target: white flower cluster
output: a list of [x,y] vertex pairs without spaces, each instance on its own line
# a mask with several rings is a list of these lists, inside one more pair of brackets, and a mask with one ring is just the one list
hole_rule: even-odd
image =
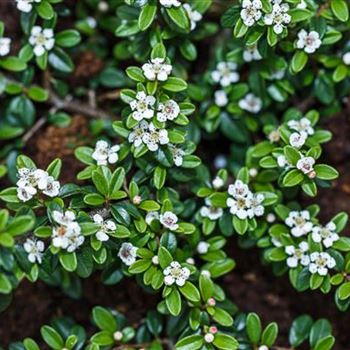
[[271,0],[272,4],[272,12],[267,14],[263,16],[262,8],[262,4],[261,0],[243,0],[242,5],[242,9],[240,13],[240,16],[244,24],[249,27],[253,26],[257,22],[263,17],[264,24],[269,26],[273,26],[273,31],[277,34],[281,34],[283,30],[291,21],[291,17],[288,13],[289,9],[289,5],[287,3],[283,3],[282,0]]
[[314,130],[309,119],[308,119],[304,117],[299,120],[291,120],[287,122],[288,127],[294,132],[289,136],[289,141],[292,146],[298,148],[298,149],[302,147],[305,143],[308,137],[314,134]]
[[303,49],[304,51],[305,52],[309,54],[313,53],[320,47],[322,43],[318,32],[314,31],[307,32],[307,31],[303,29],[299,31],[298,35],[298,39],[296,43],[296,47],[299,49]]
[[11,45],[11,39],[7,37],[1,37],[0,40],[0,56],[5,56],[9,54],[10,53]]
[[165,285],[170,286],[174,284],[174,283],[179,286],[183,286],[190,275],[190,270],[186,267],[182,267],[179,262],[175,261],[172,261],[169,266],[165,268],[163,272],[164,276],[164,281]]
[[230,209],[230,213],[236,216],[240,219],[244,219],[258,217],[264,215],[264,208],[262,204],[264,198],[263,194],[259,193],[255,194],[250,191],[247,185],[240,180],[236,180],[234,184],[229,185],[228,193],[231,197],[228,198],[226,202]]
[[226,87],[230,85],[232,83],[238,82],[239,80],[239,74],[240,73],[236,72],[237,67],[237,64],[233,62],[219,62],[216,67],[216,68],[213,72],[212,70],[211,76],[213,80],[215,83],[219,83],[222,87]]
[[81,232],[81,228],[76,219],[74,212],[68,210],[63,213],[59,211],[53,211],[52,216],[55,223],[58,224],[53,227],[52,236],[52,243],[54,247],[63,249],[69,252],[73,252],[79,248],[84,242],[85,238]]
[[29,42],[33,47],[33,51],[35,56],[39,57],[46,53],[45,52],[49,51],[53,48],[55,43],[54,34],[52,29],[48,28],[43,29],[42,27],[38,26],[34,26],[31,30],[31,34],[29,38]]
[[[303,236],[310,235],[312,240],[317,243],[321,243],[325,248],[329,248],[340,238],[336,232],[336,226],[333,222],[329,222],[326,226],[314,225],[311,220],[310,213],[306,210],[302,211],[291,211],[285,221],[285,223],[290,229],[291,235],[298,238]],[[307,236],[305,240],[299,243],[297,247],[290,245],[285,247],[285,251],[288,256],[287,261],[287,265],[291,268],[295,268],[300,264],[303,266],[308,266],[310,272],[313,274],[317,273],[322,276],[326,275],[328,273],[328,269],[334,268],[336,264],[335,260],[326,252],[315,252],[309,253],[309,246],[307,242]]]
[[119,157],[118,156],[118,151],[120,150],[120,146],[118,145],[110,146],[107,142],[103,140],[99,140],[96,144],[94,151],[92,154],[92,158],[96,160],[97,164],[97,165],[101,165],[114,164],[118,161]]
[[102,242],[109,240],[109,234],[110,234],[116,231],[117,227],[114,221],[112,220],[104,220],[104,219],[101,214],[96,214],[93,216],[93,220],[95,224],[99,225],[99,228],[96,234],[97,241],[98,240]]
[[251,93],[248,93],[243,99],[239,100],[239,102],[238,104],[240,108],[254,114],[259,113],[262,108],[262,100],[258,97]]
[[159,214],[159,212],[153,211],[147,213],[145,220],[148,225],[152,225],[151,224],[153,220],[158,220],[163,226],[171,231],[173,231],[177,230],[179,226],[177,222],[178,222],[178,218],[176,214],[175,214],[170,211],[166,211],[162,214]]
[[40,191],[44,194],[50,197],[56,197],[59,193],[60,187],[60,183],[57,181],[45,171],[41,169],[37,169],[21,168],[18,172],[18,177],[19,179],[16,184],[17,186],[17,195],[20,200],[24,202],[28,201]]
[[211,202],[209,198],[206,198],[205,200],[205,204],[207,204],[200,209],[200,214],[203,218],[207,218],[213,221],[218,220],[223,214],[223,209],[221,208],[217,208],[211,205]]
[[145,76],[148,80],[155,81],[155,80],[162,81],[166,81],[171,73],[172,69],[172,65],[165,63],[165,59],[163,58],[153,58],[149,63],[145,63],[142,67],[143,72]]
[[136,261],[137,253],[137,247],[136,247],[132,244],[129,242],[123,242],[121,246],[118,253],[118,256],[122,261],[125,265],[130,266]]
[[22,12],[27,13],[31,12],[34,3],[39,3],[42,1],[40,0],[15,0],[17,4],[17,9]]
[[190,22],[190,27],[191,31],[195,29],[197,25],[197,22],[201,21],[202,17],[201,13],[193,9],[190,4],[186,3],[183,6],[189,18]]
[[41,264],[42,260],[43,253],[45,248],[44,242],[39,240],[31,239],[28,238],[23,245],[24,250],[28,253],[28,259],[31,263],[35,263],[36,262],[40,264]]
[[181,6],[181,2],[178,0],[159,0],[161,5],[167,8],[175,7],[179,7]]

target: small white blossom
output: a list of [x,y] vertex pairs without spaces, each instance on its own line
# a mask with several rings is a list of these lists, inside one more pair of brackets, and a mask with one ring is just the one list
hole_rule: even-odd
[[273,130],[268,134],[268,138],[271,143],[276,143],[280,140],[281,136],[279,130]]
[[181,6],[181,2],[178,0],[159,0],[161,5],[167,8],[174,7],[179,7]]
[[196,247],[198,253],[201,254],[205,254],[207,253],[210,246],[210,244],[204,241],[200,241],[197,245],[197,249]]
[[253,178],[257,176],[258,174],[258,170],[255,168],[250,168],[249,171],[249,176]]
[[165,277],[164,276],[164,281],[165,285],[170,286],[174,284],[174,283],[179,286],[183,286],[190,275],[190,270],[186,267],[181,267],[180,263],[176,261],[172,261],[168,267],[164,269],[163,273]]
[[168,133],[166,129],[157,129],[152,122],[148,125],[148,129],[144,134],[142,140],[144,144],[148,147],[149,150],[153,152],[158,150],[159,149],[159,145],[164,145],[169,143]]
[[17,9],[22,12],[28,13],[31,12],[31,11],[33,7],[33,3],[39,3],[42,1],[40,0],[15,0],[17,4]]
[[240,197],[240,196],[244,197],[247,196],[250,192],[248,187],[249,186],[245,184],[240,180],[236,180],[234,184],[230,184],[228,188],[228,192],[231,196],[236,197]]
[[5,56],[9,54],[10,53],[11,43],[11,39],[6,37],[1,37],[0,40],[0,56]]
[[204,339],[206,343],[212,343],[214,340],[214,335],[212,333],[208,333],[204,335]]
[[303,132],[299,133],[297,132],[295,132],[291,134],[289,138],[289,142],[291,145],[292,146],[298,148],[298,149],[302,147],[305,143],[307,138],[307,134]]
[[244,24],[249,27],[253,26],[261,17],[262,15],[262,4],[260,0],[243,0],[242,5],[242,9],[240,13],[240,16]]
[[264,345],[262,345],[258,347],[258,350],[269,350],[268,346]]
[[108,2],[104,1],[100,1],[98,4],[98,10],[102,12],[107,12],[109,10],[109,6]]
[[284,155],[278,155],[277,158],[277,163],[279,167],[284,168],[288,168],[292,166],[292,165],[287,159]]
[[201,275],[203,275],[205,277],[210,278],[211,276],[211,274],[209,270],[203,270],[201,271]]
[[145,220],[147,224],[148,225],[152,225],[150,224],[154,221],[152,220],[159,220],[159,213],[155,211],[151,211],[146,214]]
[[285,247],[285,251],[289,256],[287,259],[287,265],[291,268],[296,268],[300,262],[301,266],[305,266],[309,265],[310,261],[308,254],[306,254],[309,249],[308,243],[306,242],[302,242],[296,247],[291,245]]
[[156,255],[152,257],[152,263],[155,265],[159,265],[159,257]]
[[94,152],[92,154],[92,158],[96,160],[98,165],[102,165],[113,164],[117,162],[119,158],[118,155],[118,151],[120,150],[120,146],[118,145],[110,146],[107,142],[103,140],[99,140],[96,144]]
[[214,94],[215,104],[220,107],[223,107],[227,105],[228,101],[228,97],[225,91],[223,90],[216,90]]
[[315,163],[315,159],[312,157],[304,157],[304,156],[298,160],[296,165],[297,169],[298,169],[308,176],[308,177],[313,178],[317,175],[316,174],[313,168],[313,167]]
[[141,91],[136,94],[136,99],[130,102],[130,106],[133,112],[132,111],[132,116],[135,120],[140,121],[144,119],[151,119],[154,115],[154,111],[152,108],[154,105],[156,101],[155,97],[151,95],[146,95],[145,91]]
[[121,331],[117,331],[113,333],[113,336],[114,340],[118,342],[122,340],[123,336],[123,333]]
[[195,265],[195,261],[194,258],[190,258],[192,257],[186,259],[186,263],[191,265]]
[[321,241],[326,248],[330,248],[333,244],[335,241],[339,240],[339,236],[336,232],[336,226],[333,222],[329,222],[325,227],[321,226],[314,226],[312,230],[312,238],[314,242],[321,243]]
[[296,43],[296,47],[299,49],[303,49],[306,53],[310,54],[315,52],[321,45],[321,40],[318,32],[314,31],[307,32],[307,31],[303,29],[299,31],[298,35],[298,39]]
[[59,181],[55,180],[52,176],[48,176],[47,179],[47,183],[45,188],[43,189],[42,190],[44,194],[50,197],[55,197],[59,195],[60,188],[60,184]]
[[300,0],[300,1],[296,7],[296,8],[301,9],[305,9],[307,8],[307,4],[305,0]]
[[304,133],[307,135],[312,135],[314,134],[314,130],[311,124],[311,121],[307,118],[304,117],[299,120],[289,120],[287,124],[289,128],[296,131],[300,133]]
[[244,49],[243,54],[243,60],[246,62],[257,61],[262,59],[262,57],[258,49],[257,45],[251,45],[253,46],[248,46]]
[[342,58],[344,64],[346,65],[350,65],[350,52],[348,52],[344,54]]
[[272,213],[269,213],[266,217],[266,219],[268,223],[272,223],[276,221],[276,215]]
[[174,231],[178,229],[179,225],[177,224],[178,220],[178,219],[177,215],[169,211],[167,211],[162,214],[161,213],[159,218],[160,222],[164,227],[170,229],[168,230]]
[[28,260],[32,263],[38,262],[41,265],[43,252],[45,248],[44,243],[43,241],[31,239],[28,238],[23,245],[24,250],[28,253]]
[[128,137],[128,141],[133,144],[136,148],[140,147],[143,141],[143,138],[145,134],[148,129],[148,124],[146,121],[142,120],[138,125],[133,128],[133,131],[131,131]]
[[184,150],[181,149],[172,144],[169,144],[169,150],[170,150],[173,157],[173,159],[175,166],[179,167],[182,166],[183,162],[183,158],[185,154]]
[[163,58],[155,58],[151,59],[150,63],[145,63],[142,67],[143,72],[145,76],[148,80],[154,81],[155,80],[162,81],[166,81],[171,73],[172,69],[172,65],[165,63],[165,59]]
[[251,93],[248,93],[243,99],[239,100],[239,104],[238,102],[240,108],[254,114],[259,113],[262,108],[262,100],[258,97]]
[[31,34],[29,38],[29,43],[33,46],[34,50],[33,48],[34,55],[38,57],[43,55],[46,52],[51,50],[54,46],[55,42],[53,30],[49,28],[44,29],[39,26],[34,26],[31,31]]
[[285,224],[291,228],[291,234],[295,237],[299,237],[303,236],[307,234],[311,231],[313,227],[313,223],[310,220],[310,213],[306,210],[304,210],[299,212],[297,211],[291,211],[288,216],[285,220]]
[[169,100],[164,103],[160,103],[158,107],[157,117],[157,121],[164,122],[168,120],[172,120],[171,121],[177,118],[180,112],[180,108],[178,104],[173,100]]
[[187,13],[190,20],[190,27],[191,31],[195,29],[197,25],[197,21],[198,22],[202,20],[202,16],[201,13],[193,9],[190,4],[185,3],[183,6],[183,7]]
[[223,214],[223,209],[221,208],[217,208],[213,206],[212,206],[210,201],[208,198],[205,200],[206,206],[203,206],[200,210],[200,215],[205,218],[207,218],[214,221],[219,219]]
[[336,262],[335,259],[325,252],[314,252],[310,254],[310,259],[311,261],[309,267],[309,271],[313,274],[317,273],[321,276],[323,276],[327,275],[328,271],[328,269],[332,269],[336,266]]
[[71,211],[68,210],[64,213],[57,211],[53,211],[52,216],[53,220],[59,225],[54,227],[52,233],[52,243],[54,247],[60,248],[66,250],[69,252],[73,252],[80,246],[84,243],[85,238],[81,232],[81,228],[75,220],[75,214]]
[[137,247],[133,246],[134,245],[128,242],[123,242],[125,243],[122,243],[120,250],[119,248],[118,256],[122,261],[125,265],[129,266],[133,264],[136,260],[137,254]]
[[283,79],[284,75],[285,77],[285,71],[286,73],[285,69],[281,69],[273,71],[270,75],[270,79],[273,80],[279,80]]
[[214,165],[216,169],[221,169],[226,167],[227,165],[227,157],[224,155],[217,155],[214,160]]
[[281,34],[285,26],[289,24],[291,20],[291,16],[288,13],[289,9],[289,5],[285,3],[282,3],[282,0],[275,0],[273,5],[272,12],[264,16],[264,23],[267,25],[272,25],[273,27],[273,31],[277,34]]
[[221,177],[217,176],[213,179],[212,184],[214,188],[215,189],[219,189],[224,185],[224,181]]
[[264,208],[262,204],[262,203],[264,200],[264,195],[260,193],[256,194],[253,194],[253,195],[250,201],[250,207],[248,210],[248,214],[249,218],[258,217],[263,215],[264,213]]
[[224,87],[228,86],[232,83],[238,82],[239,80],[239,73],[236,72],[237,66],[237,64],[233,62],[219,62],[217,65],[216,70],[212,71],[211,76],[214,82],[219,83]]
[[104,220],[102,216],[100,214],[96,214],[93,216],[93,220],[98,226],[99,224],[99,228],[96,234],[96,238],[100,241],[103,242],[108,240],[109,238],[109,234],[115,232],[117,227],[114,221],[110,220]]

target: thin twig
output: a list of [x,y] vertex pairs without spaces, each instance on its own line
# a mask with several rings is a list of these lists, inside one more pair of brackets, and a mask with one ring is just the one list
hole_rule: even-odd
[[44,117],[40,117],[27,132],[23,135],[22,140],[25,145],[33,135],[46,123],[46,118]]

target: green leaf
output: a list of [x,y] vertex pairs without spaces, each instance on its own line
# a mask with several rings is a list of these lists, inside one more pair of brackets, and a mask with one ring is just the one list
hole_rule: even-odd
[[186,281],[185,285],[181,287],[179,287],[180,292],[186,297],[186,299],[190,300],[191,302],[195,302],[195,303],[200,301],[200,295],[198,289],[190,282]]
[[10,56],[8,57],[2,58],[0,61],[0,67],[10,71],[15,71],[15,72],[24,70],[27,68],[27,64],[25,62],[18,58],[16,57]]
[[332,0],[331,3],[331,7],[332,11],[334,14],[340,21],[345,22],[349,19],[349,10],[346,1],[342,0]]
[[254,313],[250,313],[247,317],[246,325],[247,333],[249,338],[253,344],[257,344],[259,342],[262,330],[261,323],[260,319],[258,315]]
[[292,58],[291,64],[291,68],[294,73],[297,73],[301,71],[305,66],[308,60],[308,55],[303,51],[298,50],[298,51],[295,52]]
[[177,289],[173,289],[170,294],[166,297],[166,304],[170,313],[174,316],[178,316],[180,314],[182,305],[181,302],[181,297],[179,292]]
[[324,164],[318,164],[316,165],[315,165],[314,169],[316,173],[317,178],[324,180],[331,180],[336,179],[339,175],[338,171],[332,167],[328,165]]
[[239,345],[238,341],[236,339],[229,335],[221,333],[215,334],[215,335],[213,343],[218,349],[227,350],[234,350],[238,349]]
[[270,323],[264,330],[262,334],[261,341],[261,343],[267,346],[268,347],[272,347],[276,340],[278,335],[278,327],[277,323],[273,322],[274,323]]
[[289,334],[289,341],[290,343],[294,348],[297,347],[307,339],[313,323],[313,321],[311,317],[307,315],[302,315],[293,321]]
[[60,350],[65,347],[64,346],[64,342],[62,338],[58,332],[53,328],[45,325],[41,329],[41,335],[45,342],[52,348],[56,350]]
[[5,294],[9,294],[11,292],[12,288],[11,282],[10,281],[6,275],[0,273],[0,293]]
[[283,186],[288,187],[292,187],[297,185],[301,183],[304,179],[304,175],[297,169],[292,169],[286,173],[282,181]]
[[138,24],[141,31],[145,31],[152,23],[155,17],[157,11],[157,7],[156,4],[146,4],[142,9],[138,19]]
[[311,329],[310,334],[310,344],[312,348],[316,345],[319,340],[324,338],[330,335],[332,330],[332,327],[329,321],[325,319],[318,319],[314,324]]
[[44,1],[44,0],[40,2],[40,4],[36,6],[36,10],[41,18],[48,20],[54,17],[54,10],[50,3],[48,1]]
[[180,7],[174,8],[176,7],[166,8],[166,12],[172,21],[179,27],[185,30],[189,30],[190,28],[190,24],[189,19],[186,12],[182,6]]
[[29,98],[37,102],[43,102],[47,100],[49,95],[47,90],[37,86],[33,86],[29,88],[27,93]]
[[187,84],[183,79],[175,77],[170,77],[162,84],[162,88],[168,91],[175,92],[179,92],[187,89],[188,85]]
[[115,318],[110,311],[102,307],[98,306],[94,307],[92,313],[93,319],[97,326],[102,330],[104,330],[112,333],[116,331],[117,329],[117,323]]
[[202,336],[200,335],[190,335],[180,340],[176,343],[175,348],[177,350],[196,350],[200,349],[203,345],[204,344],[204,340]]
[[59,260],[64,269],[70,272],[72,272],[76,270],[77,266],[77,258],[75,253],[62,252],[59,256]]
[[104,175],[102,171],[98,170],[97,170],[92,173],[92,179],[94,184],[96,188],[102,195],[107,196],[109,191],[109,185],[108,180]]
[[166,178],[167,173],[166,169],[160,166],[157,166],[155,169],[153,177],[154,184],[157,189],[161,189],[164,185]]
[[77,30],[73,30],[71,29],[69,30],[65,30],[55,35],[55,43],[60,46],[63,47],[72,47],[76,45],[80,42],[81,38],[80,34]]
[[350,296],[350,282],[346,282],[339,287],[337,292],[338,292],[339,299],[342,300],[348,299]]
[[242,235],[247,231],[248,227],[248,220],[246,219],[240,219],[236,216],[233,216],[232,222],[235,230],[238,234]]
[[71,59],[62,49],[56,47],[52,52],[51,50],[48,56],[48,60],[52,67],[64,73],[70,73],[73,71],[74,67],[73,61]]
[[159,249],[158,254],[159,262],[162,269],[164,269],[170,265],[170,264],[173,260],[173,258],[170,253],[165,247],[161,246]]
[[146,81],[145,80],[145,77],[144,77],[142,69],[138,67],[131,66],[126,69],[126,73],[128,76],[130,78],[135,81],[142,82]]

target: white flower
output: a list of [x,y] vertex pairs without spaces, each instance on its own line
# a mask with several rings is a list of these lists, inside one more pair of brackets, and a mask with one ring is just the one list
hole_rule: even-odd
[[43,189],[43,193],[48,196],[50,197],[54,197],[58,196],[60,189],[60,185],[59,181],[55,180],[52,176],[48,176],[47,179],[47,181],[45,189]]
[[258,170],[255,168],[250,168],[249,171],[249,176],[253,178],[257,176],[258,174]]
[[271,143],[275,143],[279,141],[281,137],[279,130],[273,130],[268,134],[268,138]]
[[98,10],[102,12],[107,12],[109,10],[109,6],[108,2],[104,1],[100,1],[98,4]]
[[192,9],[191,5],[186,3],[183,6],[183,7],[187,13],[190,20],[191,28],[190,26],[191,31],[195,29],[198,21],[199,22],[202,18],[202,14],[197,11]]
[[155,211],[151,211],[146,214],[145,220],[147,224],[148,225],[152,225],[150,224],[154,221],[152,220],[159,220],[159,213]]
[[0,56],[5,56],[9,54],[10,53],[11,39],[6,37],[2,37],[1,39],[0,37]]
[[248,186],[245,184],[240,180],[236,180],[234,184],[230,184],[228,188],[228,192],[231,196],[236,197],[240,197],[240,196],[244,197],[248,195],[250,192]]
[[238,102],[240,108],[254,114],[258,113],[261,110],[262,106],[262,100],[258,97],[251,93],[248,93],[243,99],[239,100],[239,104]]
[[248,46],[244,49],[243,54],[243,60],[246,62],[257,61],[262,59],[262,57],[259,52],[258,49],[257,45],[251,45],[253,46]]
[[53,211],[52,216],[53,220],[60,226],[54,226],[52,234],[52,242],[53,246],[59,248],[67,250],[69,252],[73,252],[80,246],[84,243],[85,238],[81,232],[81,228],[75,220],[76,218],[74,212],[68,210],[63,213],[59,211]]
[[107,142],[103,140],[99,140],[96,144],[94,152],[92,154],[92,158],[96,160],[98,165],[102,165],[113,164],[117,162],[119,158],[118,155],[118,151],[120,150],[120,146],[118,145],[110,146]]
[[167,211],[162,214],[160,214],[159,220],[162,225],[172,231],[177,230],[179,226],[177,223],[178,221],[178,216],[173,213],[169,211]]
[[155,80],[162,81],[166,81],[171,73],[172,69],[172,65],[165,63],[165,59],[163,58],[153,58],[150,63],[145,63],[142,67],[143,72],[145,76],[148,80],[154,81]]
[[213,221],[219,219],[223,214],[223,209],[221,208],[217,208],[212,206],[210,201],[208,198],[205,200],[206,206],[203,206],[200,210],[200,215],[205,218],[205,217],[208,218]]
[[113,333],[113,336],[114,340],[118,342],[121,341],[124,335],[123,334],[121,331],[117,331]]
[[170,286],[174,284],[174,283],[179,286],[183,286],[190,275],[190,270],[186,267],[181,267],[180,263],[176,261],[172,261],[169,266],[164,269],[163,273],[165,277],[164,276],[164,281],[165,285]]
[[129,266],[133,264],[136,260],[137,247],[133,246],[132,244],[128,242],[123,242],[125,243],[122,243],[120,250],[119,248],[118,256],[122,261],[125,265]]
[[97,26],[97,22],[95,18],[91,16],[89,16],[86,18],[86,22],[91,29],[95,29]]
[[33,198],[33,197],[37,192],[37,191],[33,186],[29,185],[24,185],[22,186],[17,188],[17,196],[20,200],[24,202],[28,201]]
[[276,215],[272,213],[270,213],[266,216],[266,220],[268,223],[272,223],[276,221]]
[[196,247],[198,253],[201,254],[205,254],[207,253],[210,246],[210,244],[204,241],[200,241],[197,245],[197,249]]
[[214,340],[214,335],[211,333],[206,333],[204,336],[204,341],[207,343],[212,343]]
[[309,271],[313,274],[317,273],[321,276],[323,276],[327,275],[328,271],[328,269],[333,269],[336,265],[336,263],[335,259],[325,252],[314,252],[310,255],[310,259],[311,261],[309,267]]
[[240,16],[244,24],[249,27],[253,26],[261,17],[262,15],[262,4],[260,0],[243,0],[242,5],[242,9],[240,13]]
[[41,265],[43,252],[45,248],[44,243],[43,241],[30,239],[28,238],[24,244],[23,245],[24,250],[28,253],[28,260],[32,263],[38,262]]
[[300,0],[299,4],[296,6],[296,8],[301,9],[306,9],[307,7],[307,2],[306,4],[305,0]]
[[304,241],[298,245],[298,248],[294,246],[290,245],[285,247],[285,251],[289,256],[287,259],[287,264],[290,268],[294,268],[298,266],[299,262],[302,266],[306,266],[310,264],[310,259],[308,255],[306,253],[309,249],[308,243]]
[[42,56],[45,52],[46,52],[51,50],[54,46],[55,42],[53,30],[48,28],[44,29],[39,26],[34,26],[31,31],[31,34],[29,38],[29,43],[34,47],[33,51],[36,57]]
[[287,159],[284,155],[278,155],[277,158],[277,162],[278,166],[282,168],[291,167],[292,165]]
[[314,130],[311,124],[311,121],[307,118],[304,117],[299,120],[289,120],[287,124],[289,128],[296,131],[300,133],[306,133],[306,135],[312,135],[314,134]]
[[181,149],[172,144],[169,144],[169,150],[171,151],[173,158],[173,159],[175,166],[179,167],[182,166],[183,162],[183,158],[185,154],[184,150]]
[[136,94],[136,99],[130,102],[130,106],[133,112],[132,111],[132,116],[135,120],[140,121],[143,119],[151,119],[154,115],[154,111],[152,108],[154,105],[156,101],[155,97],[150,95],[146,95],[145,91],[141,91]]
[[157,121],[164,122],[168,120],[172,120],[171,121],[177,118],[180,112],[180,108],[178,104],[173,100],[169,100],[164,103],[160,103],[158,107],[157,117]]
[[152,264],[157,265],[159,265],[159,257],[156,255],[152,257]]
[[291,234],[295,237],[300,237],[307,234],[312,230],[313,226],[312,222],[310,220],[310,213],[306,210],[304,210],[299,212],[297,211],[291,211],[288,216],[285,220],[285,224],[291,228]]
[[276,70],[271,73],[270,75],[270,79],[273,80],[281,80],[285,75],[285,69],[279,69],[281,70]]
[[216,70],[214,70],[211,74],[211,76],[214,82],[219,83],[224,87],[228,86],[232,83],[239,81],[239,75],[236,71],[237,67],[237,64],[232,62],[219,62],[217,65]]
[[289,138],[289,143],[290,141],[291,146],[298,148],[298,149],[302,147],[305,143],[307,138],[307,134],[305,132],[297,133],[299,132],[295,132],[291,134]]
[[296,167],[305,174],[309,176],[310,178],[314,178],[316,175],[315,170],[314,172],[313,166],[315,163],[315,159],[311,157],[306,157],[302,156],[297,162]]
[[17,3],[17,9],[22,12],[28,13],[31,12],[32,8],[33,8],[33,4],[34,2],[37,3],[41,2],[41,0],[15,0]]
[[168,133],[166,129],[157,129],[152,122],[148,126],[148,131],[144,133],[142,140],[151,152],[152,151],[156,151],[159,149],[159,145],[164,145],[169,143]]
[[312,230],[312,238],[314,242],[321,243],[321,241],[326,248],[330,248],[333,244],[335,242],[339,239],[339,235],[336,232],[336,226],[333,222],[329,222],[325,227],[321,226],[314,226]]
[[181,2],[178,0],[159,0],[161,5],[167,8],[169,8],[173,6],[175,7],[179,7],[181,6]]
[[345,65],[350,65],[350,52],[348,52],[344,54],[342,58],[343,61]]
[[[229,197],[226,202],[227,206],[230,207],[230,213],[237,216],[240,219],[244,219],[248,218],[249,214],[249,208],[251,207],[251,203],[253,195],[249,190],[245,194],[241,195],[236,195],[232,198],[233,197]],[[230,185],[228,192],[232,195],[232,190],[230,191],[231,190],[233,185]],[[243,191],[246,185],[242,185],[242,191]],[[237,179],[236,184],[238,180]]]
[[318,32],[314,31],[306,32],[307,31],[303,29],[299,31],[298,35],[298,39],[296,43],[296,47],[299,49],[303,49],[306,53],[310,54],[315,52],[321,45],[322,41],[321,43],[320,37]]
[[109,238],[108,234],[115,232],[115,231],[117,227],[114,221],[110,220],[104,220],[102,216],[100,214],[96,214],[93,216],[93,220],[98,226],[99,224],[99,229],[96,234],[96,238],[100,241],[103,242],[108,240]]
[[215,189],[220,189],[224,184],[224,182],[222,178],[218,176],[217,176],[213,179],[212,184],[214,188]]
[[222,107],[226,106],[228,102],[228,97],[225,91],[223,90],[217,90],[219,91],[215,91],[214,95],[215,103],[217,106]]
[[285,26],[290,23],[291,19],[291,16],[287,13],[289,10],[289,5],[285,3],[280,3],[283,1],[281,0],[275,0],[273,5],[272,12],[264,16],[264,23],[267,25],[273,25],[273,31],[277,34],[281,34]]
[[131,131],[128,137],[128,141],[131,143],[133,143],[136,148],[140,146],[141,146],[143,138],[145,134],[148,129],[148,124],[146,121],[142,120],[138,125],[133,128],[133,131]]
[[258,347],[258,350],[269,350],[268,346],[264,345],[262,345]]
[[260,193],[256,194],[253,194],[252,198],[250,200],[250,207],[248,210],[248,214],[249,218],[258,217],[263,215],[264,213],[264,208],[262,204],[262,203],[264,200],[264,195]]

